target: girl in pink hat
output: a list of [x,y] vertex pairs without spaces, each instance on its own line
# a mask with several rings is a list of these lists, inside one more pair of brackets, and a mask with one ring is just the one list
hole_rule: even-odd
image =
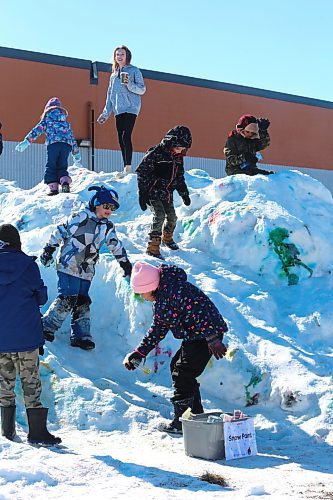
[[136,262],[133,268],[131,278],[131,285],[134,292],[139,294],[147,301],[153,302],[153,321],[150,328],[136,349],[125,357],[124,366],[129,370],[135,370],[148,354],[167,334],[170,329],[175,338],[182,340],[181,346],[172,359],[170,366],[174,390],[174,395],[171,400],[174,407],[174,417],[171,423],[161,426],[160,430],[170,433],[182,433],[182,426],[179,419],[185,410],[190,406],[193,413],[199,414],[203,412],[199,387],[197,380],[204,370],[212,355],[217,359],[221,359],[225,355],[227,350],[222,340],[228,328],[221,314],[211,300],[197,287],[187,281],[187,276],[184,270],[176,266],[170,266],[163,264],[157,268],[147,262]]

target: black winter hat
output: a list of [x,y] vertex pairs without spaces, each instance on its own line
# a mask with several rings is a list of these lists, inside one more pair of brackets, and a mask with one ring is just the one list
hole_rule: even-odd
[[14,248],[18,250],[21,250],[21,243],[20,236],[18,231],[13,225],[9,224],[2,224],[4,225],[0,225],[0,248],[3,248],[7,246]]
[[186,126],[178,125],[168,131],[162,141],[163,146],[171,147],[181,147],[190,148],[192,144],[192,136],[190,130]]

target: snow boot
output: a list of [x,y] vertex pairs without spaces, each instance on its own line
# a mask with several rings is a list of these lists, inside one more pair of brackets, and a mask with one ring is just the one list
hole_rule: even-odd
[[95,348],[95,343],[90,339],[73,339],[70,341],[70,345],[73,347],[78,347],[84,350],[91,350]]
[[48,408],[44,408],[29,408],[26,410],[27,414],[29,429],[28,438],[28,442],[32,444],[53,445],[61,443],[62,439],[53,435],[47,430],[46,423],[47,420]]
[[58,182],[52,182],[54,183],[49,183],[48,186],[50,190],[49,193],[46,194],[49,196],[53,196],[59,194],[59,186]]
[[162,243],[166,246],[172,250],[178,250],[179,248],[179,247],[173,239],[173,232],[169,232],[163,231],[162,239]]
[[174,417],[172,421],[168,423],[163,424],[159,426],[159,431],[166,432],[170,434],[182,434],[182,424],[180,420],[179,420],[182,415],[189,407],[192,408],[193,404],[193,397],[182,400],[173,402],[174,410]]
[[16,435],[15,425],[16,417],[16,406],[3,407],[2,405],[1,410],[1,434],[10,440],[13,440]]
[[149,239],[146,251],[147,255],[148,255],[164,260],[164,258],[161,254],[160,252],[161,238],[160,236],[150,236],[150,241]]

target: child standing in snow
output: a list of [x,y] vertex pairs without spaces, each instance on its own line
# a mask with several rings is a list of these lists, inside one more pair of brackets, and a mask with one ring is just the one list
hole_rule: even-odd
[[15,393],[16,373],[20,376],[29,427],[28,441],[33,443],[50,444],[60,443],[61,439],[50,434],[47,429],[46,424],[48,409],[43,407],[40,398],[42,389],[39,371],[39,350],[44,343],[39,306],[45,304],[47,300],[47,290],[41,278],[38,267],[33,258],[22,252],[21,247],[20,235],[15,227],[9,224],[2,224],[0,228],[0,305],[1,323],[0,348],[0,396],[1,418],[1,434],[12,441],[16,433],[15,427],[16,417]]
[[101,186],[93,186],[88,189],[96,191],[90,200],[88,209],[72,216],[66,223],[59,225],[44,248],[40,260],[44,266],[49,266],[53,260],[52,256],[56,248],[60,246],[56,267],[58,276],[58,296],[43,317],[43,327],[45,339],[52,342],[56,331],[60,328],[67,316],[71,311],[71,346],[87,350],[95,347],[90,331],[90,308],[91,300],[88,293],[95,271],[95,266],[99,256],[99,250],[104,243],[108,245],[124,272],[124,276],[130,276],[132,267],[122,243],[118,240],[114,225],[108,218],[119,208],[118,195],[114,190]]
[[173,202],[173,191],[177,190],[185,205],[189,206],[191,202],[184,176],[184,163],[183,159],[192,143],[191,131],[186,126],[176,126],[167,132],[161,143],[149,149],[143,158],[136,171],[139,191],[139,203],[142,210],[146,210],[148,205],[153,215],[153,220],[150,231],[146,254],[162,259],[160,251],[161,242],[173,250],[179,249],[172,236],[176,226],[177,218]]
[[49,196],[56,195],[59,193],[59,184],[61,185],[62,191],[66,193],[70,191],[70,187],[71,179],[68,174],[68,157],[71,151],[76,164],[81,162],[81,158],[80,153],[70,125],[67,119],[68,113],[66,109],[62,108],[60,100],[55,96],[48,101],[46,105],[40,121],[28,134],[23,141],[18,144],[15,149],[21,153],[36,139],[42,134],[46,134],[47,156],[47,163],[45,168],[44,181],[49,187]]
[[131,51],[126,46],[122,45],[114,49],[112,71],[108,88],[105,106],[102,113],[96,121],[102,126],[113,112],[115,117],[116,127],[124,165],[124,174],[131,173],[131,168],[133,147],[131,138],[136,119],[141,109],[141,95],[145,94],[146,89],[141,72],[138,68],[130,64],[132,57]]
[[181,346],[172,359],[170,366],[174,390],[174,395],[172,399],[174,410],[174,418],[170,424],[163,426],[161,430],[171,433],[181,433],[182,426],[179,418],[189,406],[195,414],[203,412],[200,394],[199,385],[196,379],[202,374],[213,353],[216,359],[220,359],[225,355],[227,350],[222,341],[224,333],[228,331],[227,325],[216,307],[208,297],[198,288],[187,281],[187,276],[184,270],[175,266],[168,266],[163,264],[158,268],[144,262],[135,262],[131,277],[131,285],[134,292],[139,294],[147,301],[154,302],[153,309],[153,323],[136,350],[126,356],[124,360],[125,367],[129,370],[134,370],[148,354],[167,334],[170,329],[175,338],[182,339]]
[[242,115],[236,125],[236,129],[231,131],[228,138],[224,149],[224,153],[226,158],[226,175],[243,174],[252,176],[258,174],[262,174],[267,175],[275,173],[257,168],[258,159],[256,155],[257,152],[264,149],[270,145],[270,138],[268,132],[268,128],[270,124],[269,120],[265,118],[258,119],[251,115]]

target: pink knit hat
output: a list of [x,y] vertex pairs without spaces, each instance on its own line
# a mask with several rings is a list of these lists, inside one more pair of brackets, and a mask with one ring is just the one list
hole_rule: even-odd
[[148,263],[141,261],[139,261],[134,264],[131,275],[131,286],[135,293],[143,293],[153,291],[157,289],[160,281],[160,274],[158,269],[154,266]]

